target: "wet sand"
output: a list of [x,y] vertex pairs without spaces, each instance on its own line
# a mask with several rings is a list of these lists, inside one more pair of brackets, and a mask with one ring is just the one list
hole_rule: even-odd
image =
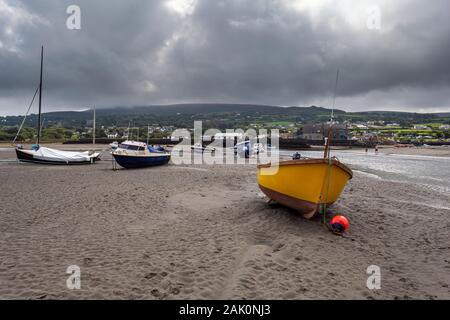
[[[14,151],[0,151],[1,204],[0,211],[0,299],[232,299],[450,299],[450,195],[422,186],[376,179],[357,171],[333,210],[348,217],[351,225],[345,237],[334,236],[318,220],[306,221],[293,211],[282,207],[270,207],[256,185],[256,168],[251,165],[171,165],[139,170],[111,170],[111,162],[105,161],[90,166],[49,166],[3,161],[14,158]],[[69,290],[66,286],[66,267],[77,264],[81,269],[81,290]],[[369,290],[366,286],[368,265],[378,265],[381,269],[381,290]]]
[[445,146],[413,147],[399,147],[383,146],[379,148],[379,153],[392,154],[415,155],[431,156],[435,156],[450,157],[450,146]]
[[[439,146],[417,147],[413,146],[409,147],[399,147],[384,145],[378,146],[378,152],[381,154],[391,154],[410,155],[427,156],[446,157],[450,157],[450,146]],[[351,148],[347,147],[334,147],[331,149],[343,152],[348,151],[352,152],[357,151],[364,152],[366,148],[356,147]],[[305,151],[322,151],[324,147],[320,146],[312,146],[312,148]],[[368,148],[368,153],[371,154],[375,153],[375,148]]]

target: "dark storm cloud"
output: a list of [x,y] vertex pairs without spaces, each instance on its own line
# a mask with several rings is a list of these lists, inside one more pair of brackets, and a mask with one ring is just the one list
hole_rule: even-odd
[[[41,44],[45,45],[45,110],[77,109],[92,105],[105,106],[189,102],[241,102],[283,105],[329,105],[336,69],[341,68],[338,105],[348,110],[387,109],[427,111],[450,110],[450,65],[447,61],[450,51],[450,23],[447,18],[448,4],[445,0],[429,3],[418,0],[407,1],[293,0],[232,0],[222,1],[200,0],[140,1],[24,1],[0,0],[0,114],[22,114],[38,82],[39,50]],[[82,29],[75,32],[66,28],[66,7],[74,3],[81,7]],[[369,30],[365,24],[369,14],[366,9],[377,4],[381,11],[381,30]]]

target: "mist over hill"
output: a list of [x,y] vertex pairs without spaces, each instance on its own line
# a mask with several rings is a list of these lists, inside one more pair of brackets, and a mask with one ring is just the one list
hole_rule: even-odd
[[[98,126],[110,127],[114,126],[118,127],[155,125],[165,125],[177,127],[192,127],[195,120],[204,120],[204,126],[222,129],[249,126],[256,123],[261,124],[287,121],[297,123],[320,122],[329,120],[331,113],[331,109],[313,106],[309,107],[284,107],[265,105],[240,104],[193,103],[191,104],[157,105],[125,107],[103,108],[96,110],[96,120]],[[439,121],[447,123],[450,121],[450,113],[416,113],[381,111],[357,112],[348,112],[337,109],[333,111],[337,121],[342,121],[348,120],[353,122],[364,121],[384,121],[405,124]],[[78,128],[87,126],[92,123],[93,115],[93,110],[83,111],[64,111],[43,113],[44,126],[56,125],[68,128]],[[0,117],[0,126],[17,126],[22,122],[23,116]],[[37,123],[37,114],[32,114],[27,117],[26,126],[34,127]]]

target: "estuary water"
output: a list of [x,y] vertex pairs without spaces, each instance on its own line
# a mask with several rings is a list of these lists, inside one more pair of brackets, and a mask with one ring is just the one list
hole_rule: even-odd
[[[342,162],[348,165],[354,170],[364,172],[364,174],[377,178],[404,182],[408,182],[440,187],[439,189],[443,191],[450,192],[450,157],[427,156],[419,155],[389,154],[375,154],[373,150],[367,154],[363,151],[332,151],[331,155],[336,157]],[[323,152],[315,151],[298,151],[302,156],[309,157],[323,157]],[[280,150],[280,155],[285,156],[291,156],[295,151],[288,150]]]

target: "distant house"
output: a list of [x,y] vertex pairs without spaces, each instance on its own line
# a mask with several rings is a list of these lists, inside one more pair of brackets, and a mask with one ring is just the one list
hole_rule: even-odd
[[171,141],[180,141],[180,139],[191,139],[191,134],[190,132],[194,130],[192,129],[193,130],[184,128],[183,129],[179,129],[179,131],[176,131],[172,133],[170,137]]
[[291,139],[295,138],[295,137],[294,133],[286,132],[288,133],[279,133],[279,138],[282,139]]
[[360,140],[362,142],[377,142],[378,140],[378,134],[375,132],[368,132],[363,135]]
[[414,128],[416,130],[429,130],[430,128],[425,125],[414,125],[413,129]]
[[108,134],[107,137],[109,139],[114,139],[118,138],[118,133],[113,133],[115,134]]
[[[318,141],[323,141],[326,136],[327,138],[330,128],[330,124],[324,123],[318,124],[304,124],[303,129],[302,138],[307,140]],[[349,133],[348,126],[343,124],[333,124],[332,131],[332,140],[337,141],[341,141],[350,140],[351,138]]]
[[305,124],[303,127],[302,138],[308,140],[323,140],[324,138],[324,124]]

